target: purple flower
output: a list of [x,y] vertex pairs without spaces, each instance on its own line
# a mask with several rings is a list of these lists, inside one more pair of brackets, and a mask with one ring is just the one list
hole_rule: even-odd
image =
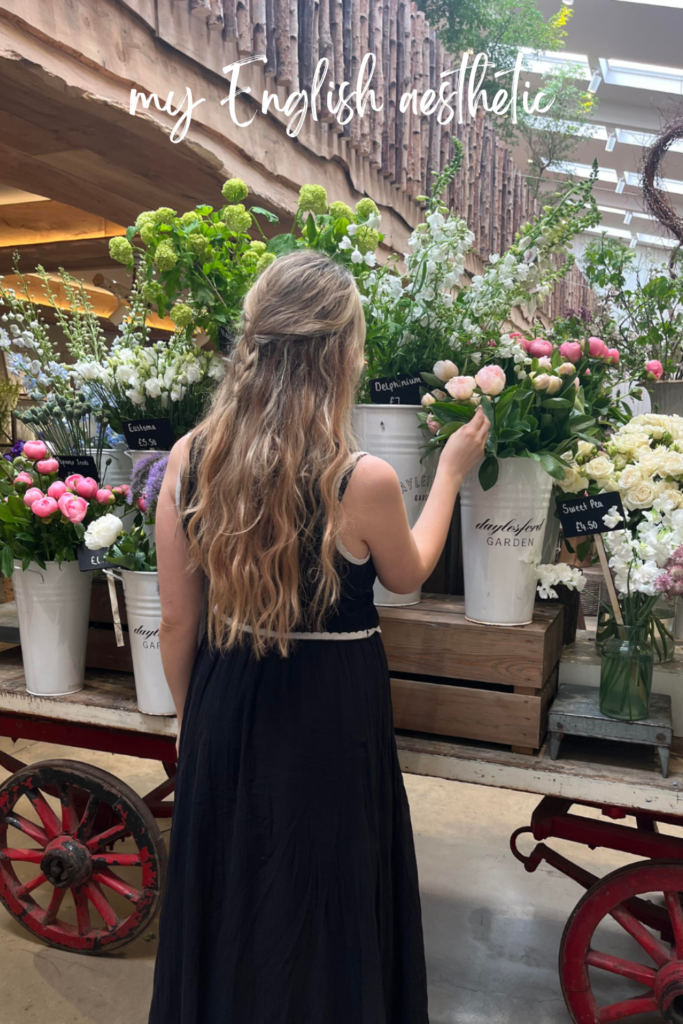
[[167,457],[158,453],[151,453],[138,462],[133,472],[131,480],[131,489],[133,501],[136,501],[145,494],[148,478],[151,470],[154,465],[161,460],[165,460]]
[[169,460],[168,455],[166,457],[157,461],[150,470],[148,475],[145,495],[147,503],[147,511],[149,515],[154,515],[156,511],[156,507],[168,464]]
[[18,439],[4,455],[5,459],[11,462],[16,458],[22,455],[25,442],[23,439]]

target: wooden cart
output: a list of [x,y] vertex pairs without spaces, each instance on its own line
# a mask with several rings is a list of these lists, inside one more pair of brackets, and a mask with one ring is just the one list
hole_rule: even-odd
[[[400,733],[397,737],[401,766],[404,772],[539,794],[542,799],[529,824],[512,836],[512,851],[531,873],[544,860],[587,890],[567,923],[560,954],[560,976],[569,1011],[576,1024],[597,1024],[630,1019],[651,1010],[673,1024],[683,1021],[683,839],[658,832],[658,823],[683,826],[683,757],[672,755],[668,780],[654,769],[612,768],[571,759],[552,761],[544,749],[534,758],[493,746]],[[154,818],[171,815],[175,765],[176,719],[145,716],[137,712],[132,678],[120,673],[88,672],[85,689],[67,698],[32,697],[26,693],[20,660],[12,651],[0,655],[0,735],[51,742],[160,760],[169,779],[143,798],[110,774],[79,761],[46,761],[28,766],[0,751],[0,764],[14,774],[0,787],[0,898],[11,914],[35,935],[57,948],[99,954],[128,942],[148,926],[159,906],[167,854]],[[552,836],[586,845],[626,851],[642,859],[599,880],[545,844]],[[597,926],[610,915],[636,940],[644,955],[628,961],[591,946]],[[591,969],[610,972],[641,984],[644,994],[599,1007],[591,986]],[[525,857],[516,846],[522,833],[532,834],[538,845]],[[572,814],[575,804],[601,809],[603,819]],[[63,913],[65,893],[71,892],[75,912]],[[28,877],[27,862],[35,867],[35,874]]]

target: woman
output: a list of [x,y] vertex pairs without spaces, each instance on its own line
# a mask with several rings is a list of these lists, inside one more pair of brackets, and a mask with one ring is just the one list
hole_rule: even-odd
[[[413,592],[431,574],[444,544],[461,478],[482,458],[488,427],[482,412],[448,439],[429,498],[411,534],[397,475],[383,460],[353,452],[350,430],[352,403],[363,365],[364,317],[358,292],[348,271],[319,253],[303,252],[281,258],[262,274],[245,301],[243,332],[210,413],[192,436],[174,447],[159,502],[156,529],[162,610],[161,651],[182,728],[170,860],[150,1024],[427,1024],[427,993],[417,874],[409,812],[394,741],[389,677],[372,590],[376,575],[392,592]],[[206,638],[196,654],[197,636],[206,606]]]

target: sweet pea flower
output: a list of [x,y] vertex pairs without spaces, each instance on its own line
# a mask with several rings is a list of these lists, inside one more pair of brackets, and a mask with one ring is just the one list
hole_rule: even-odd
[[655,359],[647,362],[646,364],[647,378],[651,380],[659,381],[662,376],[664,371],[661,362]]
[[620,352],[615,348],[607,349],[607,353],[604,359],[611,365],[617,365],[620,359]]
[[496,365],[486,365],[475,375],[475,382],[484,395],[496,396],[502,392],[506,384],[506,379],[505,374],[501,367]]
[[42,441],[36,440],[32,440],[25,443],[23,451],[23,455],[27,458],[33,461],[45,459],[48,454],[48,450],[46,446]]
[[15,488],[20,491],[24,488],[32,486],[34,481],[31,475],[25,471],[21,471],[14,479]]
[[576,368],[572,362],[566,362],[558,365],[556,372],[561,376],[569,375],[575,372]]
[[426,424],[431,433],[435,435],[438,431],[440,427],[439,421],[430,413],[427,417]]
[[575,363],[579,361],[583,355],[581,346],[578,342],[572,341],[574,342],[565,342],[561,345],[559,350],[562,357],[572,363]]
[[528,349],[529,354],[533,357],[539,358],[543,356],[550,356],[554,350],[551,342],[540,338],[536,338],[530,342]]
[[551,359],[547,356],[543,356],[538,359],[538,363],[539,367],[548,370],[552,370],[552,363]]
[[52,498],[48,496],[36,500],[32,503],[31,508],[32,512],[41,518],[48,518],[53,514],[58,511],[58,503]]
[[51,475],[58,472],[60,466],[56,458],[49,458],[48,459],[37,461],[35,467],[37,472],[43,475]]
[[67,489],[71,491],[75,491],[78,482],[85,478],[81,474],[72,474],[65,479],[65,484]]
[[51,497],[58,501],[67,491],[66,483],[60,480],[55,481],[48,487],[47,494]]
[[442,381],[444,382],[448,381],[451,377],[457,376],[459,372],[458,367],[450,360],[440,360],[435,363],[433,369],[433,374]]
[[95,497],[98,504],[105,505],[109,505],[115,503],[115,496],[110,488],[102,488],[97,490]]
[[75,485],[76,493],[81,497],[87,499],[94,498],[98,490],[98,484],[93,478],[87,477],[82,477]]
[[446,383],[446,389],[452,398],[458,401],[468,401],[474,393],[477,383],[473,377],[469,376],[455,376]]
[[44,493],[38,487],[31,487],[26,492],[23,499],[25,504],[29,507],[31,507],[35,501],[39,500],[45,497]]
[[591,357],[598,358],[604,357],[608,351],[607,347],[602,340],[596,337],[589,337],[588,340],[589,353]]

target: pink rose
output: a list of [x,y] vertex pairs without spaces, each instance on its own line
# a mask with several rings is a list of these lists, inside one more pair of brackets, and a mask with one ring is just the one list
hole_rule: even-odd
[[470,376],[457,376],[452,378],[446,383],[445,388],[452,398],[459,401],[464,401],[469,400],[474,392],[476,386],[476,382],[474,378]]
[[37,472],[43,475],[51,475],[58,472],[60,466],[56,458],[49,458],[47,459],[38,461],[35,466]]
[[82,477],[75,485],[76,493],[81,497],[87,499],[94,498],[98,490],[98,484],[93,478],[87,477]]
[[564,342],[560,347],[559,351],[561,356],[572,363],[578,362],[581,358],[583,354],[580,344],[577,342]]
[[607,347],[602,340],[596,337],[589,337],[588,339],[589,353],[591,357],[598,358],[604,357],[608,351]]
[[[427,417],[426,423],[429,429],[432,434],[436,434],[440,428],[440,424],[438,420],[430,413]],[[139,503],[144,499],[139,499],[138,504],[139,508]],[[142,511],[146,511],[143,508]]]
[[48,453],[48,450],[45,444],[41,441],[36,440],[26,441],[23,450],[23,455],[32,461],[45,459]]
[[72,474],[66,478],[65,483],[68,490],[72,491],[76,491],[76,486],[78,482],[85,478],[80,474]]
[[63,494],[67,493],[67,488],[65,483],[60,480],[55,481],[48,487],[47,494],[56,500],[59,501]]
[[20,492],[25,488],[34,485],[34,478],[28,473],[22,470],[14,479],[15,488]]
[[[145,498],[146,497],[142,496],[137,499],[136,504],[137,508],[144,514],[147,510],[147,503]],[[431,431],[435,433],[429,421],[431,413],[427,418],[427,422]],[[432,415],[432,419],[435,420],[435,419]]]
[[35,501],[39,500],[45,497],[42,491],[36,487],[31,487],[26,492],[23,499],[25,504],[29,507],[31,507]]
[[48,518],[56,512],[58,511],[58,503],[52,498],[48,496],[34,501],[31,506],[32,512],[41,518]]
[[95,497],[98,504],[105,505],[109,505],[115,503],[115,496],[110,488],[103,488],[97,490]]
[[662,376],[664,371],[661,362],[655,359],[647,362],[646,365],[647,377],[651,380],[659,381]]
[[540,338],[536,338],[529,344],[528,351],[531,356],[534,357],[550,356],[554,350],[551,342]]
[[500,394],[505,387],[506,383],[506,379],[505,374],[501,367],[496,365],[486,365],[475,375],[475,381],[483,394],[493,396]]

